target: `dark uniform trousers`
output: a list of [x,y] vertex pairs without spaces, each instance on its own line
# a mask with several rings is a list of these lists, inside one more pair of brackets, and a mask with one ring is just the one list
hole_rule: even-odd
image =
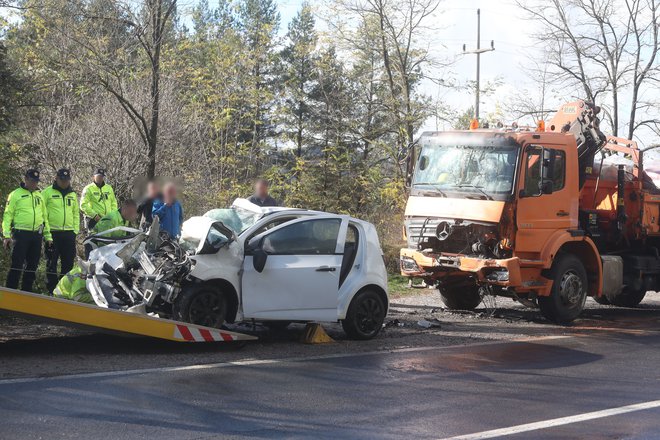
[[13,237],[14,240],[13,245],[11,268],[7,276],[6,287],[14,289],[18,288],[19,279],[23,273],[21,290],[32,292],[37,269],[41,254],[41,250],[43,235],[37,231],[31,231],[13,230]]
[[[51,231],[53,240],[52,247],[46,249],[47,279],[47,287],[49,292],[52,293],[60,279],[72,269],[76,255],[76,234],[72,231]],[[61,263],[61,267],[58,272],[58,259]]]

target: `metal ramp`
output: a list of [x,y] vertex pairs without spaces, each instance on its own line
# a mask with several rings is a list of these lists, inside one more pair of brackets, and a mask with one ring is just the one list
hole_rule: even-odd
[[44,319],[63,325],[92,328],[106,331],[153,337],[178,342],[226,342],[255,340],[259,338],[254,336],[186,323],[116,310],[102,308],[92,305],[0,287],[0,312]]

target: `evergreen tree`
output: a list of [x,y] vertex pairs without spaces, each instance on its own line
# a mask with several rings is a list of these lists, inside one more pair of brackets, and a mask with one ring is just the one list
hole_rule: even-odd
[[288,43],[281,54],[282,62],[282,82],[284,99],[281,111],[286,127],[287,140],[295,143],[296,155],[301,158],[305,142],[304,135],[311,116],[313,103],[311,93],[314,86],[314,75],[316,56],[317,34],[315,30],[315,21],[309,4],[304,2],[297,14],[290,23],[286,37]]

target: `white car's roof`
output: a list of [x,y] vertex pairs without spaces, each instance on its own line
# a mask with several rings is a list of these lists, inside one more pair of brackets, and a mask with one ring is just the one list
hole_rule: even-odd
[[232,204],[231,208],[237,207],[252,212],[265,215],[267,214],[286,211],[289,212],[299,212],[320,213],[320,211],[315,211],[301,208],[281,207],[261,207],[257,205],[252,203],[248,200],[243,198],[236,198]]

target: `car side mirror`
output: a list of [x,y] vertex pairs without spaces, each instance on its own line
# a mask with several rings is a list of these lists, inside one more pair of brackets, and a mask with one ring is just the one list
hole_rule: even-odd
[[256,271],[260,273],[264,270],[268,255],[265,250],[260,247],[253,251],[253,266]]

